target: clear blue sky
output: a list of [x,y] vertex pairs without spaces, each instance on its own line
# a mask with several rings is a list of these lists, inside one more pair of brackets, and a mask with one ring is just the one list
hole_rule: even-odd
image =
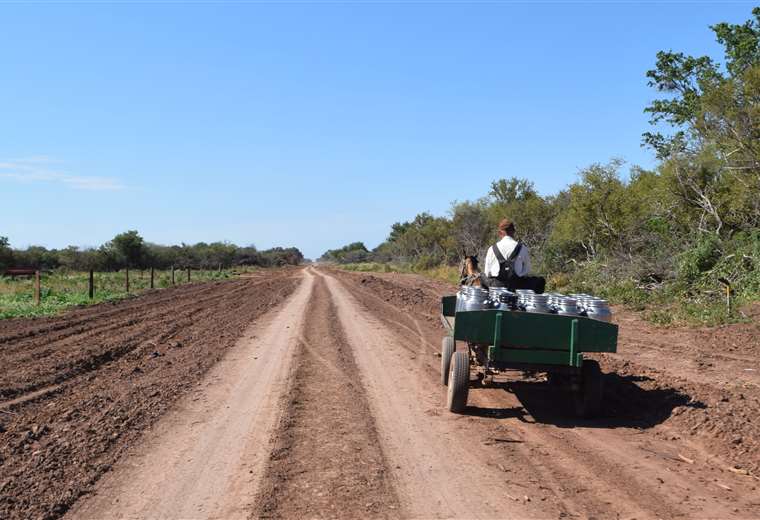
[[754,2],[418,3],[392,2],[272,3],[0,3],[0,235],[7,235],[15,247],[37,244],[53,247],[98,245],[126,229],[138,229],[149,242],[166,243],[226,240],[241,244],[298,246],[309,258],[357,239],[372,247],[385,238],[391,224],[424,211],[445,215],[452,201],[484,196],[492,179],[511,176],[530,177],[542,193],[553,193],[573,181],[579,168],[617,156],[646,167],[654,164],[651,154],[640,146],[640,134],[648,128],[643,108],[655,96],[644,79],[658,50],[671,48],[693,54],[720,54],[707,25],[721,21],[740,23],[749,18]]

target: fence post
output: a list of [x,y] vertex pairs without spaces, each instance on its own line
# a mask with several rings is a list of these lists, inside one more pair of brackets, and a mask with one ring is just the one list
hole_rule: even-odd
[[154,267],[151,267],[150,270],[150,289],[153,289],[154,287]]
[[187,282],[190,282],[191,278],[191,269],[189,266],[187,269]]
[[88,289],[89,299],[93,299],[94,297],[94,270],[90,268],[89,273],[89,285]]
[[171,281],[172,285],[175,285],[175,268],[173,264],[171,267]]
[[218,268],[218,272],[221,273],[222,271],[222,264],[220,261]]
[[128,295],[130,291],[129,282],[129,269],[127,266],[125,269],[125,284],[126,292]]
[[39,306],[40,304],[41,298],[40,291],[41,293],[40,282],[40,271],[36,269],[35,274],[35,278],[34,297],[35,305]]

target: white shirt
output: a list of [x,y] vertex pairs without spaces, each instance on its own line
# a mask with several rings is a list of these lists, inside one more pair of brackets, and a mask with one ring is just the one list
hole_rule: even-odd
[[[514,262],[514,274],[521,277],[527,275],[530,271],[531,267],[528,248],[523,244]],[[494,253],[492,247],[489,247],[486,255],[485,264],[485,275],[492,277],[497,277],[499,273],[499,262]],[[511,255],[518,242],[509,236],[506,236],[496,243],[498,248],[506,260]]]

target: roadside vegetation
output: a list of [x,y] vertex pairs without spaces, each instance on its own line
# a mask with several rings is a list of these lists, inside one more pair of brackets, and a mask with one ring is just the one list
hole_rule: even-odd
[[[557,194],[539,195],[531,181],[517,176],[494,181],[485,195],[477,200],[454,203],[447,217],[421,213],[412,220],[393,224],[387,239],[371,251],[361,241],[325,253],[322,258],[354,270],[367,269],[422,272],[456,282],[458,263],[464,254],[485,256],[485,251],[496,239],[496,223],[506,215],[516,223],[519,238],[530,248],[534,271],[546,276],[550,290],[592,292],[640,310],[655,323],[689,322],[710,324],[743,319],[742,306],[760,300],[760,7],[753,10],[753,19],[739,25],[720,23],[710,27],[726,53],[723,64],[705,56],[695,57],[672,51],[657,53],[655,68],[645,73],[651,87],[661,96],[644,109],[651,117],[652,131],[642,135],[643,144],[654,152],[660,162],[653,171],[627,165],[617,158],[581,169],[575,182]],[[732,284],[734,311],[728,314],[723,280]]]
[[[150,269],[154,268],[154,287],[158,289],[172,286],[172,267],[175,268],[174,284],[187,283],[187,269],[191,269],[191,282],[225,279],[260,268],[300,264],[305,259],[297,248],[276,248],[260,251],[253,246],[243,247],[221,242],[190,245],[168,246],[146,243],[137,231],[127,231],[116,236],[110,241],[97,248],[82,249],[74,246],[59,250],[33,246],[20,250],[11,248],[6,237],[0,237],[0,275],[11,268],[28,268],[41,270],[40,297],[39,306],[34,299],[34,278],[27,276],[0,276],[0,318],[41,316],[54,314],[74,305],[86,305],[124,298],[150,289]],[[94,298],[89,298],[89,270],[94,270]],[[129,292],[126,291],[126,272],[129,268]]]
[[421,269],[411,264],[407,263],[375,262],[362,262],[360,263],[344,263],[340,264],[340,268],[350,271],[359,272],[379,272],[390,273],[388,272],[411,274],[420,274],[427,277],[444,281],[454,284],[458,284],[460,280],[460,273],[457,266],[447,265],[443,264],[431,268]]

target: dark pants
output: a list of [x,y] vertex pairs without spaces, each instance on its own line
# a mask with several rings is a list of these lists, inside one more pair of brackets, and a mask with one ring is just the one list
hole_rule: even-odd
[[507,284],[497,278],[489,277],[486,278],[485,283],[487,287],[506,287],[513,292],[517,289],[530,289],[539,294],[544,293],[546,283],[545,278],[542,277],[527,276],[523,277],[513,277]]

